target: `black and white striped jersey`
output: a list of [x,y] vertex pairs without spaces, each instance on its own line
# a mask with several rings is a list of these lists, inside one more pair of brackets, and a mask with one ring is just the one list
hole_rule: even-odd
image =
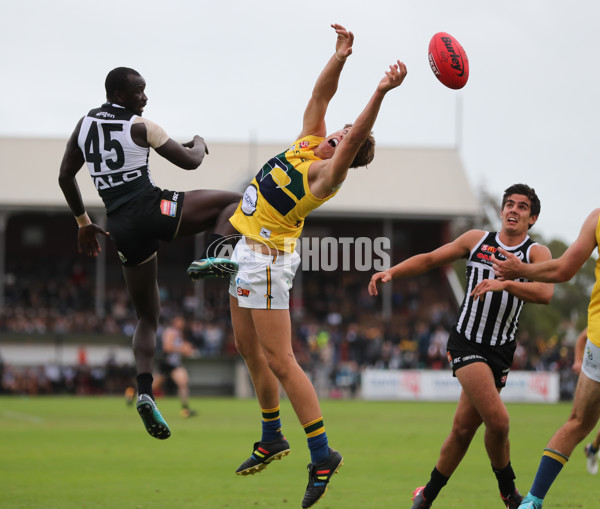
[[[535,243],[528,235],[520,245],[510,247],[501,243],[496,232],[486,232],[478,243],[471,251],[467,261],[466,270],[466,294],[459,311],[459,317],[455,327],[456,331],[471,341],[491,346],[502,345],[510,341],[514,341],[518,326],[518,319],[524,302],[506,291],[485,293],[483,297],[475,301],[470,295],[476,285],[484,279],[494,279],[495,275],[492,266],[491,256],[495,253],[498,258],[504,258],[497,254],[498,247],[510,252],[526,263],[530,263],[530,249]],[[526,281],[524,278],[517,281]]]

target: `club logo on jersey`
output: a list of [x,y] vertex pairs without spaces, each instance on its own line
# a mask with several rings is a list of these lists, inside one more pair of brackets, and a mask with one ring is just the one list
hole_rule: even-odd
[[176,215],[177,207],[177,203],[174,201],[167,200],[163,199],[160,204],[161,213],[166,216],[175,217]]
[[279,189],[287,186],[291,183],[291,179],[289,175],[285,171],[278,167],[274,168],[270,174],[276,184],[276,188]]
[[299,145],[300,149],[305,149],[309,147],[309,141],[303,140],[305,141],[301,141]]
[[260,233],[259,233],[262,238],[269,239],[270,237],[272,232],[269,230],[263,227],[261,227]]

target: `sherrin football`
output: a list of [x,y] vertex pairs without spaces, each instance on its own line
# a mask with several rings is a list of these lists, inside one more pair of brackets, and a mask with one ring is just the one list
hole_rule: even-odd
[[431,38],[429,46],[429,63],[433,72],[440,82],[451,89],[461,89],[467,82],[469,75],[469,63],[466,53],[461,45],[454,37],[447,33],[443,32],[438,32]]

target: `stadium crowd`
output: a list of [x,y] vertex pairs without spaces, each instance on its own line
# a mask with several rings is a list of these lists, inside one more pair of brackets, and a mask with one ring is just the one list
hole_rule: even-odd
[[[450,328],[457,315],[449,296],[436,297],[435,281],[424,278],[395,285],[392,297],[393,313],[389,320],[381,319],[381,303],[367,294],[364,274],[347,272],[337,276],[322,273],[315,277],[304,274],[302,299],[292,298],[291,305],[294,330],[294,346],[299,362],[317,384],[334,396],[354,396],[359,389],[361,372],[368,367],[384,369],[449,369],[445,351]],[[56,278],[9,280],[5,294],[5,304],[0,315],[0,337],[23,338],[37,335],[66,338],[73,335],[92,337],[98,335],[119,337],[127,345],[136,323],[126,290],[120,285],[107,287],[104,316],[100,316],[95,309],[93,286],[85,273],[76,266],[67,280]],[[121,393],[135,375],[132,366],[121,366],[108,356],[104,365],[90,365],[83,359],[75,366],[46,365],[22,367],[2,362],[2,347],[0,342],[1,392],[11,394],[70,394]],[[201,304],[193,293],[193,285],[160,285],[164,323],[183,310],[187,320],[188,340],[193,344],[198,357],[237,356],[230,320],[227,294],[221,281],[210,281],[206,286]],[[530,337],[526,331],[520,331],[513,369],[557,371],[561,374],[561,396],[568,400],[571,396],[577,379],[571,372],[575,334],[564,333],[551,338]]]

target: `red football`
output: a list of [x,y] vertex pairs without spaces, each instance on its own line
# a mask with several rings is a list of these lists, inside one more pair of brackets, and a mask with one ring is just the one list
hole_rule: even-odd
[[451,89],[461,89],[467,82],[469,75],[469,63],[466,53],[461,45],[454,37],[447,33],[443,32],[439,32],[432,37],[429,46],[429,62],[432,70],[440,82]]

